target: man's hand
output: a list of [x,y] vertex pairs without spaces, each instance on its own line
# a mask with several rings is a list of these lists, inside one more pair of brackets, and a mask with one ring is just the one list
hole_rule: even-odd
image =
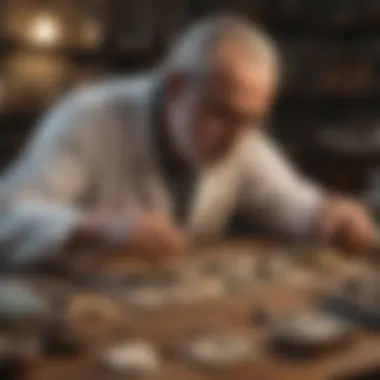
[[119,214],[109,213],[102,213],[98,214],[90,215],[84,219],[76,232],[75,240],[76,246],[85,249],[93,246],[104,247],[105,250],[112,250],[118,252],[127,251],[138,254],[142,259],[155,262],[175,258],[181,254],[187,247],[187,240],[183,232],[171,224],[167,217],[160,214],[150,213],[127,217]]
[[144,214],[137,218],[131,225],[129,242],[133,249],[135,249],[143,254],[149,259],[153,260],[177,257],[180,254],[186,249],[188,242],[183,232],[171,224],[169,220],[164,216],[160,214]]
[[337,198],[327,201],[322,209],[320,216],[317,221],[317,239],[321,242],[331,243],[346,251],[358,252],[369,249],[373,246],[375,237],[374,222],[364,207],[356,202],[344,199]]

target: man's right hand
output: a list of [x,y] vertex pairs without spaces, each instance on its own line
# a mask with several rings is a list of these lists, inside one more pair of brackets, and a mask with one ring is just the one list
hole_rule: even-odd
[[129,242],[132,248],[142,252],[148,259],[161,259],[177,257],[179,255],[187,248],[188,242],[184,233],[178,228],[172,225],[166,217],[160,214],[143,214],[134,221],[131,225]]
[[153,262],[177,258],[186,248],[188,243],[185,235],[180,229],[172,225],[167,217],[161,214],[153,213],[147,213],[132,217],[128,217],[112,213],[99,213],[85,218],[79,227],[76,236],[76,241],[81,243],[76,245],[87,249],[91,245],[103,246],[107,250],[111,249],[117,252],[127,251],[141,255],[142,259]]

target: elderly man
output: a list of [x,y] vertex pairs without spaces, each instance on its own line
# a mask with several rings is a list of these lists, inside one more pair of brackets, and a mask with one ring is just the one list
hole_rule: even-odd
[[155,72],[107,83],[70,96],[47,115],[33,139],[19,159],[2,178],[0,242],[4,262],[10,265],[22,265],[80,248],[139,252],[146,260],[155,260],[178,254],[189,244],[200,239],[214,239],[222,236],[233,212],[240,207],[276,232],[300,239],[312,238],[321,242],[334,242],[343,248],[360,250],[370,246],[373,232],[371,221],[361,206],[349,200],[335,197],[317,188],[298,175],[266,135],[263,123],[273,101],[279,81],[279,64],[275,49],[267,36],[248,22],[234,17],[213,17],[199,22],[184,33],[172,48],[166,59]]

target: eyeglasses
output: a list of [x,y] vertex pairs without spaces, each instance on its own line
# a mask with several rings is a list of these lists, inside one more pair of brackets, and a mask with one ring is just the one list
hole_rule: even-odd
[[227,125],[232,126],[244,126],[253,125],[262,122],[262,117],[261,117],[255,113],[241,112],[228,103],[221,100],[217,100],[210,97],[205,96],[200,103],[201,106],[206,114],[214,118],[217,118]]

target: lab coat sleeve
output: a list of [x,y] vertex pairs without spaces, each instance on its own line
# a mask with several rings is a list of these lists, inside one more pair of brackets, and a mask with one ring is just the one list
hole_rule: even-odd
[[16,267],[23,266],[53,257],[64,245],[81,217],[82,211],[74,206],[75,202],[83,193],[88,184],[90,169],[85,157],[85,151],[82,139],[84,128],[80,125],[89,121],[89,114],[84,118],[74,112],[71,106],[66,105],[59,107],[43,120],[36,133],[19,157],[2,176],[0,184],[0,254],[2,265]]
[[311,236],[316,216],[324,200],[324,191],[300,175],[278,148],[267,136],[258,133],[249,140],[244,148],[244,157],[242,165],[242,185],[241,198],[244,209],[253,217],[258,218],[271,230],[292,238],[301,239],[307,239]]

